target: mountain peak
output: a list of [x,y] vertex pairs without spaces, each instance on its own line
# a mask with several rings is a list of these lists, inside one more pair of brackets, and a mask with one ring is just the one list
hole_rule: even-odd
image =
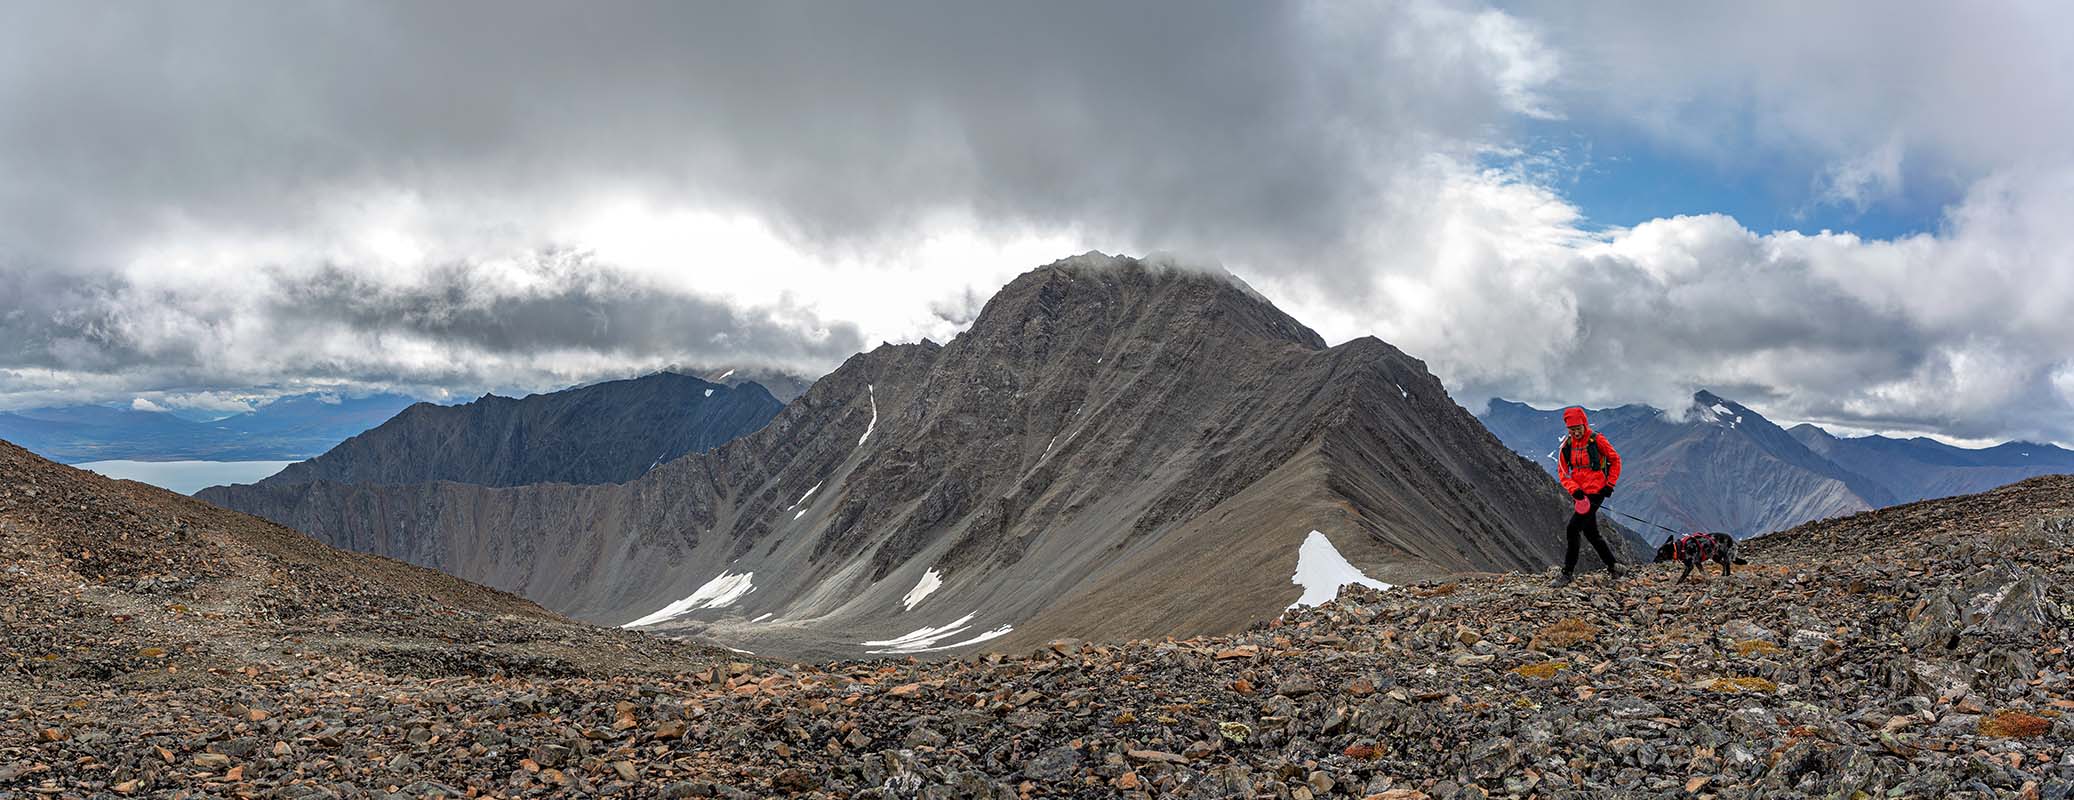
[[985,305],[966,335],[1020,335],[1030,324],[1098,321],[1110,324],[1141,320],[1157,321],[1167,330],[1207,338],[1231,337],[1289,342],[1314,350],[1326,349],[1324,339],[1222,267],[1204,265],[1161,253],[1139,258],[1091,251],[1038,267],[1015,278]]
[[1804,443],[1833,441],[1838,438],[1832,433],[1825,429],[1811,423],[1801,423],[1789,429],[1788,433],[1793,435]]

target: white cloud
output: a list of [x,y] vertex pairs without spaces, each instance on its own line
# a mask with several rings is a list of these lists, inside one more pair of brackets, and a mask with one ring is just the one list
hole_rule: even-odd
[[1849,206],[1863,211],[1878,200],[1898,194],[1903,188],[1902,162],[1903,149],[1900,137],[1894,137],[1873,151],[1831,163],[1817,180],[1818,196],[1822,201]]
[[[1527,190],[1485,180],[1478,200],[1457,208],[1436,194],[1434,236],[1420,254],[1433,268],[1383,275],[1375,318],[1386,339],[1429,360],[1472,407],[1492,394],[1550,404],[1644,402],[1681,409],[1694,389],[1710,387],[1783,418],[1976,438],[1990,436],[2074,440],[2074,420],[2064,390],[2074,351],[2074,234],[2057,221],[2074,208],[2074,166],[2043,172],[2003,172],[1982,181],[1948,214],[1945,233],[1878,242],[1846,234],[1757,233],[1719,214],[1669,218],[1588,238],[1532,202],[1506,206],[1491,199]],[[1470,224],[1460,220],[1471,213],[1497,216]]]
[[134,399],[131,404],[131,409],[136,411],[158,413],[163,413],[169,410],[146,398],[139,397]]
[[2074,152],[2074,103],[2074,48],[2068,48],[2066,31],[2074,28],[2074,6],[2061,3],[1953,4],[1915,0],[1893,3],[1806,3],[1760,0],[1707,5],[1586,2],[1524,8],[1519,13],[1565,56],[1565,90],[1560,99],[1580,115],[1632,125],[1669,145],[1713,159],[1734,172],[1808,169],[1820,189],[1860,190],[1898,187],[1905,176],[1921,179],[1924,191],[1960,191],[1980,178],[2026,159],[2046,156],[2061,162]]

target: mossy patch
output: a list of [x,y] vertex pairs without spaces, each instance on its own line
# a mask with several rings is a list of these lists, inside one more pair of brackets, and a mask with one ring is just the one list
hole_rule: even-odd
[[1553,678],[1560,671],[1569,667],[1568,662],[1558,661],[1551,661],[1519,666],[1510,670],[1511,672],[1531,679],[1544,680]]
[[1984,717],[1979,722],[1978,730],[1983,735],[2001,738],[2026,738],[2040,736],[2047,732],[2051,726],[2050,721],[2040,716],[2013,710],[2004,709]]
[[1744,676],[1740,677],[1719,678],[1708,682],[1706,689],[1719,693],[1759,693],[1770,694],[1779,691],[1776,683],[1765,678]]
[[1771,642],[1762,640],[1746,640],[1734,644],[1734,649],[1740,656],[1748,658],[1763,655],[1776,655],[1783,652],[1779,646]]
[[1595,638],[1602,631],[1599,627],[1578,618],[1566,618],[1537,632],[1530,642],[1530,648],[1537,649],[1566,648]]

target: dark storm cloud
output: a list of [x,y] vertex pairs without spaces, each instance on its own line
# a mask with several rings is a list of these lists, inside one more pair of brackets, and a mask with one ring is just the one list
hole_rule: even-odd
[[1211,231],[1260,230],[1321,243],[1342,236],[1366,189],[1357,165],[1380,150],[1428,144],[1421,136],[1474,132],[1504,102],[1479,59],[1422,58],[1419,82],[1364,70],[1423,56],[1369,41],[1336,43],[1318,29],[1389,15],[1347,14],[1347,21],[1306,19],[1329,11],[1264,3],[776,4],[387,3],[75,5],[31,4],[14,9],[0,64],[0,155],[9,178],[10,241],[47,257],[93,255],[95,237],[173,218],[256,228],[303,223],[330,195],[381,186],[504,197],[532,206],[593,182],[622,181],[704,203],[748,209],[812,241],[904,234],[919,215],[948,206],[1000,222],[1093,223],[1153,239],[1206,239]]
[[551,386],[597,375],[628,375],[666,363],[713,363],[752,353],[775,364],[808,368],[855,353],[865,342],[854,324],[822,321],[798,309],[745,309],[640,282],[571,253],[544,253],[536,263],[557,274],[575,275],[538,290],[520,291],[467,265],[438,266],[408,285],[387,284],[335,266],[302,273],[263,267],[249,277],[266,288],[241,295],[144,287],[116,275],[79,276],[11,270],[0,273],[14,306],[0,316],[0,405],[87,400],[113,389],[187,391],[274,386],[308,381],[477,390]]
[[[205,3],[132,5],[6,4],[0,44],[0,266],[45,275],[1,303],[16,340],[2,369],[32,367],[107,373],[149,361],[218,369],[226,381],[268,362],[238,338],[269,332],[269,346],[315,348],[279,361],[296,372],[473,372],[465,363],[429,364],[424,354],[579,347],[627,355],[681,355],[685,342],[732,346],[734,359],[790,364],[822,358],[855,329],[808,341],[752,322],[762,312],[703,303],[682,291],[643,295],[594,275],[581,285],[492,295],[435,267],[424,281],[364,257],[363,234],[397,217],[435,245],[430,263],[467,262],[484,250],[543,249],[589,203],[618,198],[755,219],[803,251],[841,258],[900,249],[947,215],[990,231],[1077,231],[1093,243],[1151,242],[1279,268],[1277,254],[1299,241],[1328,279],[1358,286],[1351,248],[1379,186],[1439,148],[1463,151],[1496,120],[1521,109],[1547,71],[1496,16],[1441,4],[868,3]],[[329,353],[338,334],[407,336],[423,345],[408,366]],[[216,302],[206,287],[236,283],[241,273],[282,293],[245,304]],[[954,297],[930,312],[955,323],[970,317]]]
[[[401,289],[343,269],[327,268],[311,275],[278,279],[280,289],[269,296],[267,316],[322,328],[332,326],[364,334],[397,333],[493,353],[516,355],[562,349],[624,355],[675,353],[718,359],[731,352],[755,353],[783,364],[837,360],[857,351],[864,339],[854,324],[839,322],[802,330],[721,303],[646,286],[606,270],[536,292],[511,295],[461,265],[430,269],[420,282]],[[581,256],[551,253],[548,258],[582,261]]]

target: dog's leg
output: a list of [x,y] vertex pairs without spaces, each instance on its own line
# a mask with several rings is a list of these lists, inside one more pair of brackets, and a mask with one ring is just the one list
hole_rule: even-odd
[[1676,582],[1682,584],[1689,578],[1694,569],[1694,564],[1689,561],[1684,563],[1684,569],[1680,577]]
[[1730,576],[1732,571],[1731,565],[1732,557],[1725,555],[1720,560],[1723,570],[1724,577]]

